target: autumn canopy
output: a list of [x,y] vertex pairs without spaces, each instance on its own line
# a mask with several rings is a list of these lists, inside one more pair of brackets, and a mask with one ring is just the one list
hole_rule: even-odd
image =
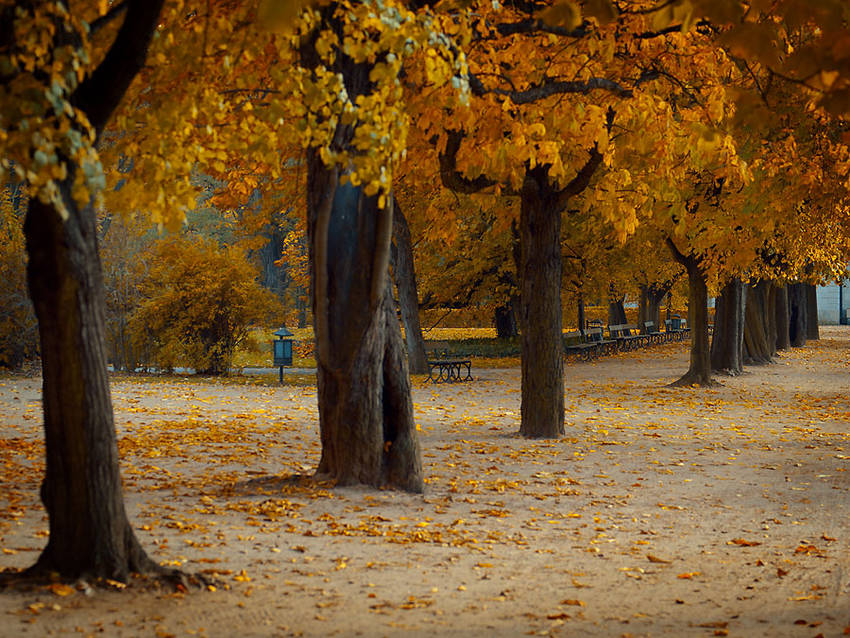
[[[522,359],[521,435],[552,439],[565,435],[563,333],[575,306],[583,329],[585,300],[605,298],[614,320],[628,288],[640,289],[642,318],[660,324],[659,303],[681,280],[691,328],[690,364],[679,384],[712,384],[712,372],[739,373],[744,363],[768,360],[787,342],[806,338],[805,286],[843,277],[850,249],[850,144],[845,117],[850,110],[850,6],[830,0],[504,1],[497,0],[264,2],[139,0],[74,2],[0,0],[0,181],[7,185],[1,202],[12,249],[0,248],[5,265],[27,256],[28,288],[38,322],[47,458],[42,496],[50,519],[50,540],[35,570],[126,580],[128,572],[163,571],[145,556],[124,513],[107,364],[172,368],[187,360],[198,370],[226,374],[250,324],[269,321],[280,303],[312,309],[322,452],[316,475],[338,483],[423,491],[422,458],[411,398],[410,372],[423,372],[418,308],[486,307],[518,338]],[[259,286],[250,259],[286,270],[277,300]],[[713,340],[709,340],[708,295],[719,298]],[[115,281],[142,291],[135,302]],[[156,244],[149,234],[167,230],[175,233]],[[8,326],[25,325],[24,315],[10,315]]]

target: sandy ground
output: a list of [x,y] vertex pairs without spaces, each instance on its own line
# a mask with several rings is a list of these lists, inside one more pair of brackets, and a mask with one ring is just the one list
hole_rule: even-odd
[[[686,343],[566,366],[567,437],[557,441],[528,441],[515,436],[519,426],[519,370],[474,370],[473,384],[433,386],[417,379],[414,395],[428,484],[425,496],[360,489],[334,489],[280,479],[313,469],[319,453],[315,387],[223,384],[191,380],[116,379],[113,387],[129,514],[142,543],[159,562],[216,575],[222,584],[214,591],[183,593],[77,588],[0,593],[0,636],[91,635],[128,636],[521,636],[840,636],[850,633],[850,328],[822,328],[823,340],[709,389],[666,389],[687,366]],[[0,568],[21,568],[33,563],[45,541],[47,523],[37,500],[42,451],[38,380],[6,376],[0,382]]]

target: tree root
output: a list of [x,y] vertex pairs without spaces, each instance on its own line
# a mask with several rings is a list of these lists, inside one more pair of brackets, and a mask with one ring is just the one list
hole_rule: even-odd
[[39,562],[27,569],[6,568],[0,572],[0,591],[22,591],[29,592],[43,589],[58,585],[68,585],[87,595],[92,595],[96,589],[113,591],[131,588],[136,591],[167,588],[171,590],[185,593],[193,589],[205,590],[211,587],[222,586],[222,582],[205,574],[184,572],[177,569],[163,567],[148,559],[144,569],[131,572],[127,583],[108,578],[83,575],[77,578],[64,578],[57,572],[49,569]]
[[696,386],[701,387],[715,387],[721,385],[719,382],[709,377],[707,378],[701,375],[688,372],[679,379],[668,385],[667,387],[692,387]]

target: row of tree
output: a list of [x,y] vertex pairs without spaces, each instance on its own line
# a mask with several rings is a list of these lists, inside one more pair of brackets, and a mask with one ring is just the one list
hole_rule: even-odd
[[[781,282],[834,276],[845,259],[850,235],[846,182],[850,158],[840,114],[850,108],[848,7],[830,0],[740,3],[736,0],[451,1],[349,0],[277,3],[207,2],[202,8],[183,1],[127,0],[116,5],[2,0],[0,6],[1,168],[15,171],[31,192],[25,226],[30,291],[38,320],[43,369],[47,468],[42,494],[50,521],[50,539],[37,568],[125,579],[129,570],[155,569],[137,543],[124,514],[106,369],[102,284],[95,203],[102,196],[110,210],[146,211],[155,223],[176,226],[195,205],[197,171],[226,184],[221,200],[241,212],[257,187],[267,202],[302,202],[315,332],[322,455],[318,472],[337,481],[422,491],[421,457],[413,417],[407,361],[389,286],[394,228],[401,207],[430,240],[450,245],[466,232],[474,264],[485,253],[515,257],[514,281],[497,266],[506,299],[517,298],[522,350],[521,433],[535,438],[564,434],[561,292],[565,259],[580,264],[578,283],[610,262],[611,247],[631,242],[626,262],[663,261],[663,250],[687,273],[692,330],[691,366],[682,382],[710,383],[706,295],[734,280]],[[646,279],[647,290],[663,287],[667,276]],[[489,252],[497,236],[506,249]]]

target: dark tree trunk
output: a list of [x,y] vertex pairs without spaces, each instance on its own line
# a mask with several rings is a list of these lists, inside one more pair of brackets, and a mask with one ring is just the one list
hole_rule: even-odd
[[576,307],[577,315],[577,325],[579,330],[583,331],[587,329],[586,309],[584,299],[583,290],[579,287],[577,294],[577,309]]
[[806,297],[806,321],[807,331],[806,335],[808,340],[819,340],[819,328],[817,298],[817,287],[811,284],[804,284]]
[[775,290],[774,313],[776,329],[776,346],[777,350],[787,350],[791,348],[790,335],[790,309],[788,293],[788,286],[785,284],[775,286]]
[[609,300],[608,315],[608,325],[620,325],[627,324],[627,320],[624,305],[625,296],[623,295],[615,297],[612,292]]
[[376,487],[389,486],[415,492],[423,491],[421,455],[414,423],[409,377],[400,329],[392,304],[387,267],[391,238],[391,209],[379,211],[376,197],[366,197],[359,187],[338,184],[335,169],[327,168],[314,150],[308,153],[308,229],[315,324],[319,407],[322,453],[317,473],[331,478],[340,485],[363,484]]
[[104,294],[92,207],[78,210],[69,194],[72,181],[64,186],[65,201],[71,216],[64,222],[55,208],[32,198],[24,227],[27,239],[29,288],[39,322],[43,376],[43,403],[46,446],[46,474],[40,493],[48,515],[50,532],[48,543],[34,568],[41,573],[55,571],[68,578],[101,577],[126,582],[129,572],[149,571],[154,567],[137,541],[124,509],[104,343]]
[[689,370],[678,380],[671,385],[678,386],[697,385],[706,386],[712,385],[710,356],[708,332],[708,290],[705,276],[700,267],[698,259],[691,255],[686,255],[680,252],[672,240],[668,238],[667,243],[674,257],[687,270],[689,287],[689,321],[691,328],[691,341]]
[[564,390],[560,290],[562,270],[560,239],[560,217],[557,195],[550,186],[546,170],[542,166],[526,171],[521,194],[520,230],[521,238],[521,307],[520,316],[522,359],[521,435],[536,438],[557,438],[564,434]]
[[299,288],[296,301],[297,325],[299,329],[303,329],[307,327],[307,308],[308,304],[305,298],[307,296],[301,293],[304,292]]
[[496,307],[494,313],[494,322],[498,338],[502,339],[506,339],[515,337],[519,335],[517,316],[516,312],[517,298],[511,297],[507,304],[501,305]]
[[[130,572],[164,571],[146,556],[135,537],[124,508],[108,376],[104,336],[105,296],[97,242],[95,215],[91,205],[79,208],[71,196],[76,167],[70,166],[68,179],[58,186],[68,216],[64,220],[54,205],[42,203],[36,196],[30,200],[24,229],[27,243],[29,290],[39,322],[43,376],[43,403],[47,469],[40,493],[49,519],[49,540],[32,571],[37,574],[57,572],[64,578],[108,578],[126,582]],[[103,61],[74,92],[72,102],[86,114],[98,137],[145,60],[148,45],[160,12],[162,0],[128,2],[125,19]]]
[[638,319],[639,325],[651,320],[657,327],[661,325],[660,317],[661,304],[667,291],[665,287],[658,287],[654,285],[650,285],[640,284],[640,291],[639,308]]
[[417,286],[409,226],[396,201],[393,213],[393,240],[391,257],[395,282],[397,287],[400,311],[405,330],[409,371],[413,374],[428,374],[428,368],[426,360],[425,346],[420,322]]
[[771,326],[774,313],[771,297],[772,283],[761,281],[754,284],[748,285],[744,329],[745,363],[750,365],[757,364],[764,364],[772,362],[775,351],[775,329]]
[[744,318],[747,301],[746,289],[740,279],[732,279],[724,287],[716,301],[714,327],[710,354],[712,371],[723,372],[730,375],[739,375],[743,370]]
[[796,283],[788,285],[789,311],[789,332],[790,342],[792,347],[800,347],[805,346],[807,335],[807,305],[805,285],[800,283]]

